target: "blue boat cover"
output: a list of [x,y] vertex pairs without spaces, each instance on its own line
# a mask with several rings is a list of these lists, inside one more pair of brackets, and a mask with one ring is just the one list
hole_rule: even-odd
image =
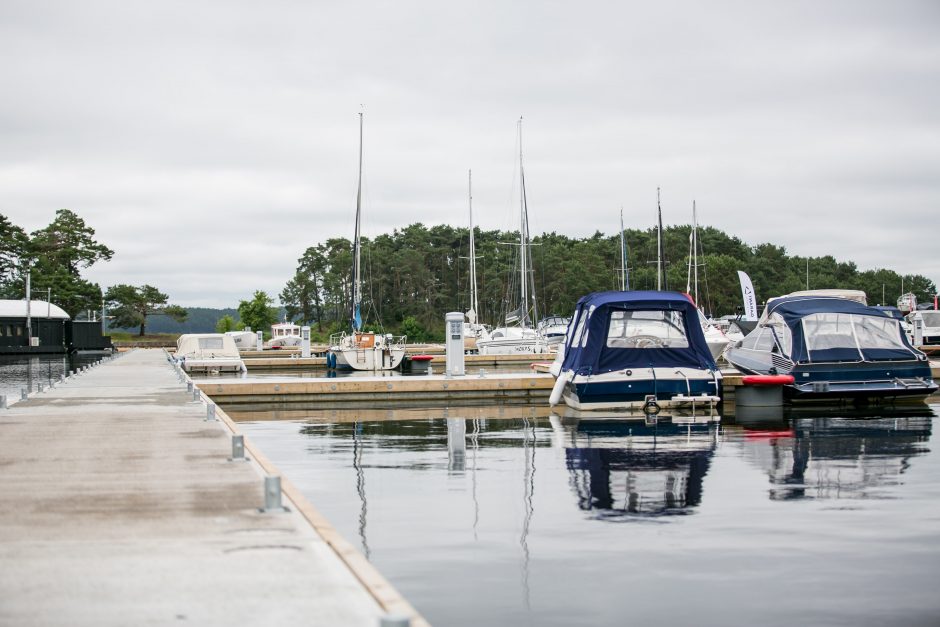
[[[805,316],[821,313],[849,314],[895,319],[890,313],[855,301],[836,297],[808,296],[793,296],[774,299],[767,307],[765,316],[775,313],[783,317],[793,336],[791,359],[796,362],[826,362],[859,361],[859,351],[856,347],[835,348],[807,351],[802,321]],[[862,353],[867,361],[901,360],[916,358],[918,354],[909,343],[905,334],[899,331],[899,342],[905,348],[873,347],[862,347]]]
[[[675,292],[645,291],[608,291],[588,294],[579,300],[569,325],[565,345],[565,356],[562,369],[583,373],[597,374],[632,368],[671,367],[684,367],[717,370],[717,366],[706,343],[696,307],[686,296]],[[689,347],[683,348],[631,348],[607,346],[608,330],[612,313],[619,311],[675,311],[681,313]],[[576,332],[583,316],[586,323],[578,342],[574,342]]]

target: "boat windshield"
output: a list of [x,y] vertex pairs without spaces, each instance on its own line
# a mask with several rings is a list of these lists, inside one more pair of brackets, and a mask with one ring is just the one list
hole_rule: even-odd
[[689,344],[685,329],[682,313],[677,311],[657,310],[633,310],[629,311],[612,311],[608,331],[607,346],[617,348],[688,348]]
[[902,339],[897,321],[886,317],[838,313],[818,313],[803,317],[802,322],[806,346],[813,361],[824,359],[846,360],[854,353],[854,359],[878,357],[879,351],[899,351],[909,352]]
[[223,339],[220,337],[211,337],[209,338],[198,338],[198,345],[200,350],[223,350]]

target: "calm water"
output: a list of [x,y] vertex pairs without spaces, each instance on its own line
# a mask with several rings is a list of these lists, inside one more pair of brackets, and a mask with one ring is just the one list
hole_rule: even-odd
[[68,374],[73,370],[82,366],[94,363],[101,359],[101,355],[89,354],[79,354],[77,355],[0,355],[0,395],[5,395],[12,399],[18,399],[22,388],[28,388],[35,391],[39,383],[48,386],[51,381],[58,381],[63,373]]
[[940,457],[932,445],[932,418],[940,409],[935,404],[918,412],[878,417],[802,416],[777,423],[648,425],[642,420],[560,418],[541,410],[502,408],[386,413],[313,413],[304,421],[256,421],[243,424],[246,434],[433,624],[438,625],[791,625],[934,625],[940,623],[940,597],[935,590],[940,568]]

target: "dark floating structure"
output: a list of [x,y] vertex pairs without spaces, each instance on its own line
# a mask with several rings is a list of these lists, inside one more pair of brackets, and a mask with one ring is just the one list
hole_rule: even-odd
[[74,321],[63,309],[52,303],[39,300],[0,300],[0,354],[56,354],[87,351],[112,351],[113,347],[109,336],[103,335],[103,321]]

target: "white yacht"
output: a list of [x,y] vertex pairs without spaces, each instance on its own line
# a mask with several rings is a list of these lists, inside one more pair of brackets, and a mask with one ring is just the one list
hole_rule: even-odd
[[301,344],[301,326],[287,321],[271,325],[271,338],[263,344],[266,349],[280,349],[294,347],[299,347]]

